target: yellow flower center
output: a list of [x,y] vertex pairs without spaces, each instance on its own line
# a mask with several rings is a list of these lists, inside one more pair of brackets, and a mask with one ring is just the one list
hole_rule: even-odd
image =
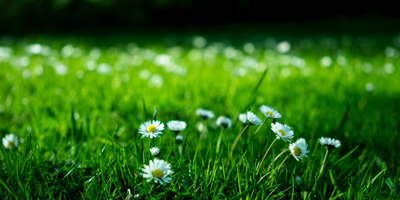
[[273,113],[271,111],[267,111],[266,113],[268,116],[269,114],[271,118],[273,115]]
[[14,148],[15,147],[15,143],[13,142],[9,142],[7,146],[10,148]]
[[285,130],[284,132],[281,128],[279,131],[283,137],[284,135],[285,137]]
[[156,131],[156,127],[153,125],[149,125],[147,129],[147,132],[151,133],[149,132],[155,132]]
[[162,171],[158,169],[157,169],[152,172],[153,176],[157,178],[161,178],[163,175]]
[[301,154],[301,149],[297,147],[295,147],[294,150],[294,155],[296,156],[300,156]]

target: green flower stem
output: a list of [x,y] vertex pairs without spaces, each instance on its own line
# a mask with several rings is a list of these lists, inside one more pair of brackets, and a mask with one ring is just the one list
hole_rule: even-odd
[[253,135],[252,136],[250,140],[251,141],[262,127],[266,122],[269,118],[266,118],[262,123],[257,129]]
[[243,154],[245,151],[247,146],[248,138],[248,130],[249,130],[248,128],[245,132],[245,137],[244,135],[245,139],[243,147]]
[[221,130],[218,140],[216,149],[216,153],[218,154],[220,147],[221,142],[223,133],[224,132],[224,128],[222,126]]
[[277,156],[276,157],[270,165],[268,169],[267,168],[267,173],[269,171],[272,166],[272,165],[281,155],[287,151],[291,150],[289,149],[287,149],[282,152]]
[[315,189],[320,177],[321,177],[323,170],[325,166],[326,161],[328,154],[329,150],[330,149],[326,148],[326,152],[325,155],[321,168],[319,172],[319,174],[315,182],[311,193],[310,194],[315,191]]
[[249,129],[250,124],[247,124],[245,127],[237,137],[235,140],[235,141],[233,145],[233,147],[231,151],[230,160],[232,158],[233,154],[233,152],[238,142],[238,141],[243,133],[248,127]]
[[288,154],[278,168],[277,171],[279,171],[282,166],[286,160],[287,160],[290,155],[291,154]]
[[262,160],[258,168],[256,175],[257,176],[259,172],[266,157],[266,156],[275,142],[276,142],[277,138],[271,143],[271,145],[270,146],[264,155]]

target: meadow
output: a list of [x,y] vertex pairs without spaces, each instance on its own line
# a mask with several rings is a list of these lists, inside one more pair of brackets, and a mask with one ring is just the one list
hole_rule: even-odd
[[[67,36],[34,36],[20,37],[4,36],[0,38],[0,137],[12,134],[18,139],[1,144],[0,196],[4,199],[393,199],[398,198],[400,175],[399,144],[400,78],[399,60],[400,36],[393,34],[352,35],[348,34],[304,36],[249,35],[231,38],[223,36],[187,34],[183,35],[161,35],[110,37]],[[174,173],[168,175],[170,182],[162,184],[154,182],[159,175],[153,171],[151,180],[143,176],[143,167],[156,159],[150,150],[154,146],[159,148],[158,158],[167,162]],[[156,119],[165,125],[156,138],[143,137],[139,130],[140,124]],[[275,122],[286,124],[294,131],[290,143],[276,137],[280,135],[270,129]],[[309,154],[298,161],[293,150],[286,150],[300,138],[305,138]],[[249,110],[266,123],[258,125],[241,122],[238,117]],[[168,128],[167,123],[172,120],[184,121],[187,125],[176,141],[176,134]],[[264,104],[280,112],[281,118],[265,120],[267,116],[258,109]],[[318,141],[322,136],[340,140],[340,147],[326,147]],[[212,111],[214,116],[198,116],[200,108]],[[229,118],[224,126],[217,120],[220,115]],[[268,153],[261,163],[268,148]]]

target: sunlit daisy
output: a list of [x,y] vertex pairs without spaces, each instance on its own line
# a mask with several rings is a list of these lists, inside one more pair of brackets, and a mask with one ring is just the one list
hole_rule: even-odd
[[211,111],[200,108],[196,110],[196,115],[200,116],[201,117],[204,119],[210,119],[214,118],[214,113]]
[[331,138],[326,138],[322,137],[319,139],[319,143],[323,145],[328,147],[329,148],[339,148],[341,146],[341,142],[339,140]]
[[289,148],[292,154],[295,158],[298,161],[304,157],[309,157],[306,154],[310,152],[307,149],[307,145],[305,139],[301,138],[296,141],[296,142],[289,145]]
[[184,121],[172,120],[167,123],[168,128],[172,131],[176,133],[178,133],[184,130],[186,127],[187,126],[185,122]]
[[139,128],[139,133],[143,135],[142,136],[141,138],[146,137],[154,138],[156,137],[160,137],[159,134],[164,134],[160,131],[164,130],[164,124],[159,121],[158,121],[152,120],[154,121],[148,121],[144,123],[141,124]]
[[144,165],[144,169],[143,167],[142,170],[144,173],[140,173],[143,177],[148,179],[147,182],[153,181],[156,183],[160,183],[162,186],[164,182],[169,183],[172,179],[171,177],[167,177],[167,176],[172,174],[175,172],[171,171],[171,167],[168,163],[163,160],[160,160],[156,158],[157,159],[151,160],[150,161],[149,167],[148,165]]
[[263,105],[258,109],[268,118],[281,118],[281,113],[280,115],[277,111],[270,107],[265,105]]
[[232,125],[232,120],[230,118],[223,116],[221,116],[217,118],[216,123],[219,126],[225,128],[230,128]]
[[262,124],[262,120],[253,113],[254,112],[248,111],[247,114],[247,120],[249,121],[250,125],[258,125]]
[[247,117],[246,113],[242,113],[240,114],[239,114],[238,118],[240,119],[238,120],[242,122],[242,124],[246,124],[247,122]]
[[276,122],[271,124],[271,128],[274,133],[276,133],[278,139],[283,138],[281,139],[287,142],[290,142],[290,139],[293,138],[293,132],[289,126],[285,124],[285,125],[282,124],[278,122]]
[[156,147],[154,147],[150,149],[150,151],[152,155],[152,156],[157,157],[160,155],[160,149]]
[[18,148],[19,143],[18,140],[17,136],[13,134],[7,134],[3,139],[2,137],[2,142],[6,149],[11,149],[9,150],[13,149]]

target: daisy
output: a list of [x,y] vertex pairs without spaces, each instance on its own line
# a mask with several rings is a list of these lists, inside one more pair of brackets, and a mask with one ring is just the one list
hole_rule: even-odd
[[177,136],[176,134],[176,138],[175,138],[177,143],[181,143],[183,140],[183,136],[178,134]]
[[247,113],[247,120],[249,121],[250,125],[258,125],[262,124],[262,120],[256,116],[253,112],[249,111]]
[[154,180],[155,183],[159,183],[163,186],[163,182],[169,183],[172,179],[171,177],[166,177],[169,175],[174,173],[171,169],[170,164],[169,164],[163,160],[160,160],[156,158],[156,159],[150,161],[149,167],[148,165],[144,165],[144,169],[143,167],[142,170],[144,173],[140,173],[143,177],[148,179],[147,182]]
[[154,147],[150,149],[150,153],[151,151],[152,156],[157,157],[158,157],[160,153],[160,149],[156,147]]
[[225,128],[230,128],[232,125],[232,120],[230,118],[223,116],[221,116],[217,118],[216,123],[219,126]]
[[200,116],[201,117],[204,119],[210,119],[214,118],[214,113],[211,111],[200,108],[196,110],[196,115]]
[[239,114],[238,118],[240,119],[238,120],[242,122],[242,124],[246,124],[247,122],[247,117],[246,113],[242,113],[240,114]]
[[9,150],[13,149],[18,148],[19,143],[18,140],[17,136],[13,134],[7,134],[3,139],[2,137],[2,142],[6,149],[11,149]]
[[290,139],[293,138],[293,132],[289,126],[285,124],[285,125],[282,124],[278,122],[276,122],[271,124],[271,130],[277,135],[277,139],[283,138],[281,139],[287,142],[290,142]]
[[148,121],[144,123],[141,124],[139,128],[139,133],[143,135],[142,136],[141,138],[148,137],[152,138],[151,139],[156,137],[160,137],[159,134],[164,134],[160,131],[164,130],[164,124],[159,121],[154,120],[152,121]]
[[272,108],[268,106],[263,105],[258,109],[268,118],[281,118],[281,114],[280,114],[275,110]]
[[297,161],[298,161],[304,157],[309,157],[306,154],[310,152],[307,149],[307,145],[305,141],[305,139],[301,138],[294,143],[290,144],[289,148],[291,152]]
[[339,148],[341,146],[341,142],[338,140],[331,138],[326,138],[322,137],[319,139],[319,143],[323,145],[328,147],[329,148]]
[[168,128],[172,131],[177,134],[178,133],[184,130],[186,127],[187,126],[185,122],[184,121],[172,120],[167,123]]

